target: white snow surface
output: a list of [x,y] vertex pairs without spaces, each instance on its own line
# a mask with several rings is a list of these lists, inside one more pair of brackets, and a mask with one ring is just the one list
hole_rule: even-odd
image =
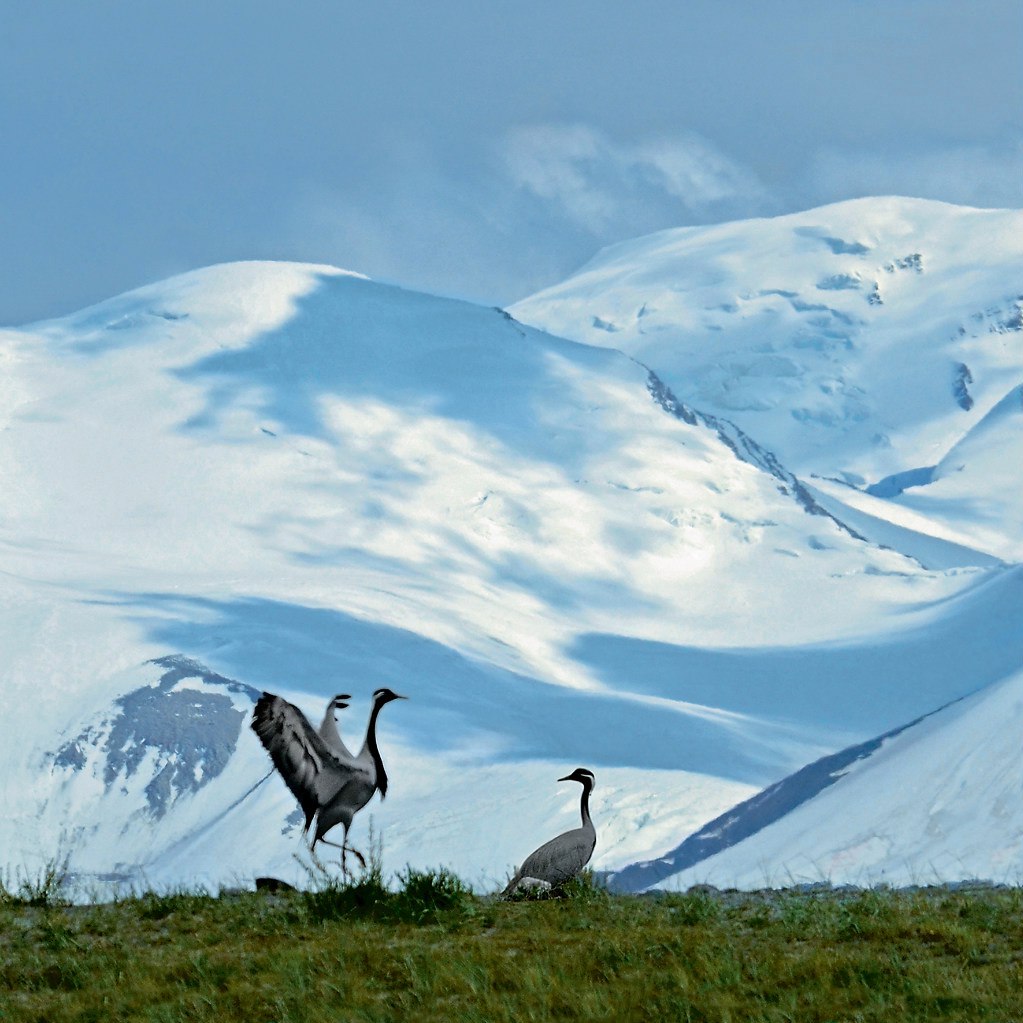
[[1023,814],[1019,792],[1023,791],[1023,763],[1018,740],[1023,726],[1023,675],[1022,671],[939,712],[885,742],[874,755],[853,765],[833,786],[752,837],[669,878],[657,887],[676,889],[699,883],[750,888],[833,881],[863,885],[917,885],[976,878],[1017,885],[1023,883]]
[[892,197],[858,199],[783,217],[665,231],[607,248],[572,277],[510,307],[516,318],[563,336],[628,352],[655,370],[683,401],[733,420],[799,474],[839,477],[858,486],[898,473],[935,464],[1023,379],[1023,211],[971,209],[930,201]]
[[[973,547],[1009,561],[1023,561],[1023,389],[1022,383],[1015,387],[954,444],[935,466],[932,483],[908,489],[893,499],[894,503],[955,529]],[[1023,334],[1016,345],[1023,347]]]
[[[351,841],[366,850],[371,820],[387,869],[448,865],[481,887],[498,887],[527,852],[578,819],[578,788],[555,780],[580,765],[596,771],[597,868],[614,868],[657,855],[732,805],[821,755],[880,733],[1020,671],[1022,593],[1010,548],[983,546],[972,521],[932,531],[928,513],[818,480],[820,502],[851,528],[807,509],[780,479],[739,458],[711,426],[683,421],[653,400],[647,368],[620,352],[548,336],[497,311],[403,290],[326,266],[244,262],[207,268],[146,287],[65,318],[0,333],[1,708],[10,740],[0,754],[0,867],[30,871],[62,852],[82,884],[243,884],[259,873],[303,880],[295,804],[247,724],[252,695],[265,688],[297,702],[315,722],[336,691],[356,696],[340,725],[350,744],[360,743],[372,690],[386,684],[411,698],[383,710],[380,737],[391,789],[356,818]],[[125,731],[126,708],[164,706],[158,722]],[[164,671],[186,660],[201,665],[170,686]],[[859,503],[899,508],[900,519],[877,516]],[[215,703],[209,746],[195,738]],[[133,745],[147,727],[156,744]]]
[[[513,306],[516,317],[568,337],[623,350],[652,368],[683,401],[737,423],[804,478],[815,501],[872,543],[899,551],[936,573],[984,569],[988,580],[945,606],[944,621],[960,635],[985,633],[1009,655],[1002,668],[1023,663],[1019,564],[1023,549],[1023,211],[969,209],[912,199],[872,197],[779,218],[668,231],[611,247],[566,281]],[[855,765],[843,779],[757,833],[661,882],[672,889],[698,882],[751,887],[809,881],[914,883],[973,877],[1020,881],[1023,808],[1020,791],[1018,671],[995,683],[970,656],[959,667],[979,692],[885,742],[882,751]],[[929,655],[956,645],[934,616],[928,642],[894,659],[887,639],[855,656],[873,663],[874,678],[914,678],[914,685],[929,689],[937,671]]]

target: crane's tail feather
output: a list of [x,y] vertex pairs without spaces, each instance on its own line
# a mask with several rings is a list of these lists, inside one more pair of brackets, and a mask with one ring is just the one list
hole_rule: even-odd
[[521,879],[521,874],[517,871],[505,888],[501,893],[500,897],[504,899],[508,898],[517,888]]

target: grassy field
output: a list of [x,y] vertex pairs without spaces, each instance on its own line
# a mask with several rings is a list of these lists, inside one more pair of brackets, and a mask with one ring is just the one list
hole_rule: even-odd
[[547,1020],[696,1021],[1023,1021],[1023,890],[1017,888],[775,891],[746,894],[702,891],[656,897],[614,896],[580,883],[563,898],[506,903],[475,896],[446,872],[408,872],[387,892],[372,874],[353,886],[330,884],[308,893],[152,893],[95,906],[63,906],[53,880],[0,890],[0,1021],[17,1021],[276,1021],[543,1021]]

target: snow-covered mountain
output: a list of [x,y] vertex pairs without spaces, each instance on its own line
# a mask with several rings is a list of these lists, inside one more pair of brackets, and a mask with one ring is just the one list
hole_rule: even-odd
[[[498,311],[402,290],[322,265],[244,263],[208,268],[141,289],[65,318],[0,333],[0,596],[3,645],[0,703],[11,737],[0,755],[0,865],[18,871],[65,852],[82,882],[228,883],[267,872],[302,879],[296,806],[246,722],[261,689],[282,693],[317,719],[334,692],[356,695],[340,726],[358,744],[373,689],[385,684],[412,699],[385,709],[380,725],[391,790],[357,818],[352,841],[365,849],[371,818],[387,868],[447,864],[476,883],[497,885],[524,853],[577,816],[577,792],[555,780],[580,764],[597,772],[598,867],[618,871],[662,856],[709,821],[820,758],[866,742],[1019,672],[1022,594],[1011,541],[1015,508],[1007,473],[981,459],[1016,442],[1010,355],[994,347],[1021,334],[976,331],[961,432],[944,440],[926,487],[867,492],[898,467],[882,463],[857,486],[806,476],[815,435],[785,448],[721,402],[697,400],[677,360],[556,338]],[[976,480],[985,513],[953,515],[914,505],[916,492]],[[780,221],[724,226],[738,276],[744,230],[750,252],[768,227],[812,241]],[[877,374],[876,394],[897,389],[903,362],[851,358],[849,374]],[[822,279],[841,246],[826,243],[792,271]],[[942,276],[915,305],[945,323],[946,289]],[[977,280],[1012,275],[990,253]],[[921,263],[890,271],[928,282],[926,250]],[[975,210],[946,213],[959,232]],[[868,321],[857,327],[863,348],[874,333]],[[908,205],[922,224],[929,206]]]
[[[571,278],[511,307],[516,318],[563,336],[625,351],[652,367],[683,401],[732,420],[803,477],[818,476],[892,498],[904,487],[905,503],[922,518],[934,512],[936,534],[950,530],[955,539],[1001,559],[1019,560],[1023,553],[1018,517],[990,530],[979,529],[976,500],[1002,502],[1009,467],[1022,464],[1011,441],[988,438],[983,448],[1004,471],[994,473],[981,460],[963,485],[926,486],[963,466],[963,458],[934,477],[931,472],[1023,382],[1023,211],[971,209],[922,200],[871,197],[777,218],[667,231],[608,248]],[[1017,471],[1009,484],[1017,493],[1023,481]],[[980,459],[980,449],[973,444],[969,456]]]
[[[1020,569],[1006,567],[1023,559],[1023,212],[964,209],[931,202],[891,198],[858,200],[777,219],[664,232],[605,250],[572,278],[514,306],[515,316],[567,336],[622,349],[650,366],[683,399],[739,424],[801,473],[813,500],[869,540],[899,550],[934,570],[988,566],[990,579],[949,606],[946,621],[982,631],[1016,663],[1023,663]],[[700,881],[748,886],[797,880],[906,881],[972,876],[1018,879],[1023,868],[1023,801],[1016,798],[1020,765],[1013,698],[1020,676],[1013,674],[934,714],[814,761],[721,815],[659,856],[614,873],[620,887],[682,886]],[[893,661],[886,641],[868,652],[878,679],[893,671],[915,676],[924,687],[936,676],[927,659]],[[980,678],[971,662],[962,662],[964,677]],[[946,649],[938,627],[931,650]]]
[[657,860],[630,865],[611,879],[621,889],[684,888],[697,884],[750,888],[835,881],[864,885],[909,885],[978,878],[1013,884],[1023,884],[1023,764],[1018,739],[1023,723],[1023,673],[1018,673],[940,711],[868,742],[825,757],[724,813]]

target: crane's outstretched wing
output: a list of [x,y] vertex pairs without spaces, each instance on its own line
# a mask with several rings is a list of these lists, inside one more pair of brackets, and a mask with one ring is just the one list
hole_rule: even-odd
[[255,705],[251,726],[268,752],[275,766],[304,811],[308,828],[319,807],[332,797],[339,784],[338,770],[344,771],[345,767],[331,751],[300,709],[277,695],[264,692]]

